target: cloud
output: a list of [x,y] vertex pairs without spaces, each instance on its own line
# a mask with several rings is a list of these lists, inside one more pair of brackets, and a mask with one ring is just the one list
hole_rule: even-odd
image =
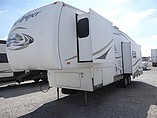
[[7,13],[9,11],[7,10],[2,10],[1,9],[0,14]]
[[152,40],[156,40],[157,42],[157,35],[154,35],[149,38]]
[[130,2],[130,0],[95,0],[96,2],[100,2],[100,1],[111,4],[119,4],[127,2]]
[[[138,26],[141,22],[142,21],[148,19],[149,19],[150,16],[157,11],[157,9],[149,9],[139,12],[123,12],[123,9],[114,9],[110,10],[101,8],[99,9],[95,9],[95,11],[106,18],[112,22],[113,22],[113,25],[115,25],[119,27],[122,31],[126,31],[134,28],[137,28]],[[120,1],[122,2],[124,0]],[[156,20],[157,22],[157,19],[155,19]]]
[[154,46],[150,45],[148,45],[144,44],[146,45],[141,45],[142,56],[144,57],[151,56],[151,49],[157,49],[157,48],[154,44]]
[[106,18],[112,22],[113,22],[114,18],[119,15],[120,11],[116,10],[111,10],[111,11],[104,9],[94,9],[96,12]]
[[151,49],[157,49],[157,45],[156,47],[157,41],[157,35],[150,35],[152,36],[142,37],[138,38],[137,41],[138,39],[138,44],[142,45],[141,46],[142,54],[142,56],[151,56]]
[[122,16],[120,20],[116,22],[117,26],[118,24],[120,28],[124,30],[127,30],[132,29],[138,27],[138,26],[142,20],[144,20],[148,18],[149,18],[150,15],[156,11],[157,11],[156,9],[150,9],[140,12],[130,12],[124,16],[123,17]]
[[131,0],[110,0],[111,4],[119,4],[130,1]]
[[[148,16],[150,15],[157,11],[157,9],[150,9],[146,10],[140,13],[140,15],[139,20],[140,20],[146,17],[150,17]],[[138,13],[138,15],[139,15],[139,14]]]
[[157,18],[155,18],[156,23],[157,22]]

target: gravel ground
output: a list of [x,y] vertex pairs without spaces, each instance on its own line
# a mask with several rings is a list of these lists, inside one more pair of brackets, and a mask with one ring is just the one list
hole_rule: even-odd
[[[56,88],[52,88],[46,93],[42,93],[40,90],[40,83],[27,82],[20,85],[16,85],[13,83],[9,86],[4,85],[4,84],[0,86],[0,118],[18,118],[16,117],[25,118],[157,118],[157,67],[149,67],[144,73],[144,74],[137,78],[132,81],[131,85],[126,88],[122,88],[115,83],[102,88],[95,91],[91,93],[88,93],[88,105],[84,107],[84,93],[78,93],[71,95],[66,95],[60,94],[60,100],[56,100]],[[46,85],[42,86],[46,88]]]

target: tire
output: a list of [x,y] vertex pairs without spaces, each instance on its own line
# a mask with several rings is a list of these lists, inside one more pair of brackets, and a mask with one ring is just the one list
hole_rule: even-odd
[[131,77],[129,76],[127,77],[128,81],[128,85],[132,84],[131,83]]
[[128,81],[127,77],[125,77],[119,81],[121,81],[121,85],[124,89],[125,88],[128,86]]

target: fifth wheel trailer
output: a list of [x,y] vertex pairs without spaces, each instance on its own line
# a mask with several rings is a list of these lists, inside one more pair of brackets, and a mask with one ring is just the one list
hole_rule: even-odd
[[40,79],[45,80],[46,80],[46,75],[47,77],[46,73],[47,75],[46,71],[38,70],[22,70],[14,71],[11,67],[8,62],[8,60],[6,52],[6,41],[2,40],[0,40],[0,82],[13,81],[15,81],[19,83],[27,80],[34,80],[36,82],[40,80]]
[[48,74],[47,74],[50,87],[54,87],[61,88],[78,90],[87,91],[94,91],[94,90],[114,82],[122,80],[121,81],[125,87],[131,82],[131,75],[134,78],[142,74],[142,66],[141,47],[134,41],[128,36],[117,28],[118,27],[113,27],[112,22],[101,16],[92,10],[90,8],[89,12],[85,12],[62,2],[56,2],[51,4],[50,4],[34,10],[27,13],[15,22],[12,27],[9,34],[6,47],[7,47],[7,53],[10,65],[13,69],[18,70],[24,69],[35,70],[48,70]]
[[152,66],[157,66],[157,49],[152,49],[151,52],[151,56]]

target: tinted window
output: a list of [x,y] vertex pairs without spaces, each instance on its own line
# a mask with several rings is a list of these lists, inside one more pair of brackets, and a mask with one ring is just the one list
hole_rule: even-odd
[[7,55],[5,54],[0,54],[0,63],[8,63]]
[[136,58],[136,51],[132,51],[132,54],[133,58]]
[[89,22],[88,18],[83,18],[85,19],[81,19],[78,21],[77,28],[77,33],[79,38],[83,38],[88,36],[89,34]]

